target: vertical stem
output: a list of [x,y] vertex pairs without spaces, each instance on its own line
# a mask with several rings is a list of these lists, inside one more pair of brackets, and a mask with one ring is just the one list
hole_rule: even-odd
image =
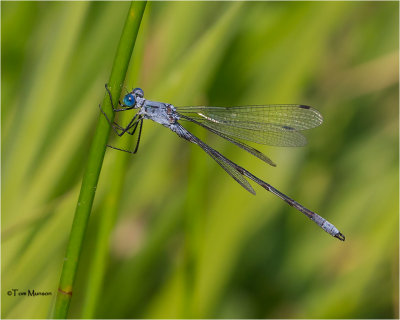
[[[99,218],[96,237],[92,250],[92,255],[86,279],[87,283],[81,314],[81,318],[90,319],[96,318],[97,310],[103,294],[104,277],[106,272],[109,260],[111,234],[114,227],[123,194],[124,183],[126,179],[126,173],[128,165],[136,158],[129,153],[114,151],[115,158],[112,173],[107,179],[109,187],[106,195],[102,202],[101,208],[99,211]],[[137,39],[133,55],[131,59],[133,63],[129,65],[128,73],[124,83],[136,83],[139,77],[140,61],[142,61],[144,48],[143,41]],[[122,112],[117,119],[122,123],[127,123],[132,117],[132,112]],[[121,145],[122,148],[132,150],[132,139],[124,139]],[[144,18],[142,18],[141,27],[142,39],[145,38],[146,27],[144,24]]]
[[[104,117],[100,115],[97,127],[90,150],[87,165],[84,174],[78,201],[68,243],[53,313],[53,318],[66,318],[68,313],[71,298],[73,291],[73,287],[82,247],[94,198],[103,161],[107,142],[110,130],[110,126]],[[108,83],[114,100],[113,103],[116,105],[121,92],[121,85],[124,80],[139,29],[140,24],[147,1],[138,1],[131,4],[117,50],[110,78]],[[110,120],[113,121],[114,117],[108,95],[106,93],[102,105]]]

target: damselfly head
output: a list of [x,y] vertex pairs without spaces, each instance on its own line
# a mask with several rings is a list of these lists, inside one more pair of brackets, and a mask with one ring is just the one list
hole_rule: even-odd
[[139,100],[143,98],[144,94],[142,89],[138,88],[134,88],[131,93],[126,94],[123,100],[123,102],[124,106],[129,107],[134,107],[136,103],[140,102],[138,100],[139,97]]

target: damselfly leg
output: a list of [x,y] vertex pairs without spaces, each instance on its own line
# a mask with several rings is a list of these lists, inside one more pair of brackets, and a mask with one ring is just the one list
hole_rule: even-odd
[[[113,129],[116,134],[120,137],[126,133],[127,133],[133,136],[135,133],[138,126],[139,126],[139,131],[137,140],[136,145],[134,151],[124,149],[115,147],[107,144],[107,147],[121,151],[133,154],[137,153],[140,142],[143,124],[143,118],[136,114],[130,121],[126,127],[123,127],[114,121],[112,123],[104,111],[99,104],[99,109]],[[114,112],[126,111],[134,109],[133,107],[129,107],[121,109],[116,109],[113,104],[112,95],[106,83],[105,87],[109,96],[111,105]],[[120,106],[125,106],[123,105],[119,102]],[[117,131],[121,129],[121,132]],[[128,130],[132,129],[132,131]]]

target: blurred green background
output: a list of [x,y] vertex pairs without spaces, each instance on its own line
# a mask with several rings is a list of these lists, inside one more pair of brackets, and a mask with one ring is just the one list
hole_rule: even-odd
[[[199,148],[184,141],[160,125],[145,121],[139,154],[132,156],[107,149],[72,300],[69,317],[128,318],[398,318],[399,232],[399,147],[398,143],[399,67],[399,2],[152,2],[147,5],[126,83],[128,89],[140,86],[148,99],[180,105],[214,105],[221,106],[278,103],[300,103],[316,107],[325,116],[323,125],[306,133],[310,144],[303,148],[259,147],[279,165],[275,169],[199,128],[189,128],[225,155],[336,225],[346,236],[346,242],[342,243],[326,234],[296,210],[256,185],[256,197],[245,191]],[[125,2],[1,2],[2,226],[2,318],[44,318],[48,316],[56,293],[67,242],[88,151],[99,115],[98,105],[102,99],[129,4]],[[53,295],[44,297],[7,296],[10,289],[48,291]],[[134,145],[134,140],[114,138],[109,138],[115,146]]]

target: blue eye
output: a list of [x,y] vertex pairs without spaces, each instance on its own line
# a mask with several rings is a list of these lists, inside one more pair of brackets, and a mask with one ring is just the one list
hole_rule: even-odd
[[125,95],[125,96],[123,100],[123,103],[124,105],[129,107],[134,106],[136,102],[135,95],[133,94],[129,94]]

